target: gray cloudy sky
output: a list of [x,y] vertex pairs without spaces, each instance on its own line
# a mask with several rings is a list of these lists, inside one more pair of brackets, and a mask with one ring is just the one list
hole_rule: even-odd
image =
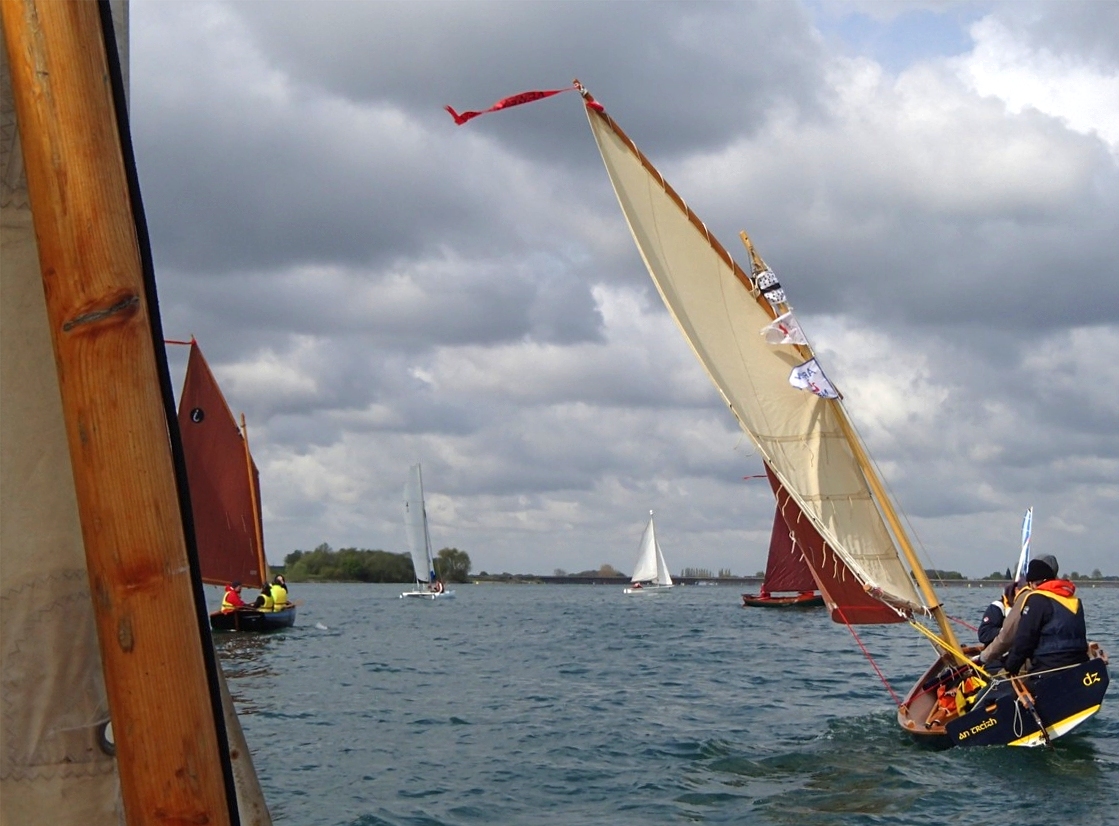
[[[565,87],[579,77],[732,252],[745,228],[782,282],[932,565],[979,576],[1014,563],[1023,509],[1035,506],[1034,551],[1055,553],[1065,570],[1119,572],[1119,4],[1111,2],[511,3],[218,2],[131,0],[132,127],[168,336],[197,337],[235,411],[245,411],[262,482],[269,559],[320,544],[404,550],[401,493],[409,464],[422,460],[434,546],[466,550],[478,571],[538,572],[632,565],[647,512],[653,508],[670,568],[697,566],[749,574],[763,568],[773,505],[758,459],[662,306],[632,244],[575,93],[455,125],[442,108],[481,109],[517,91]],[[176,381],[185,367],[185,348],[171,348]]]

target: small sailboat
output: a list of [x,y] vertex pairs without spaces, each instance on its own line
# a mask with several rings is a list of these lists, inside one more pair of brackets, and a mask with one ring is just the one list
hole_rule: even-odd
[[742,594],[743,607],[792,608],[824,607],[824,598],[817,590],[816,582],[802,554],[796,547],[795,537],[778,509],[775,513],[772,529],[766,570],[759,594]]
[[[264,548],[258,472],[251,455],[243,415],[239,427],[197,343],[192,337],[186,374],[179,404],[178,417],[186,465],[202,579],[206,584],[225,585],[237,582],[248,588],[261,589],[271,581]],[[297,606],[289,602],[280,609],[264,610],[245,608],[210,613],[210,624],[215,631],[269,631],[294,626]]]
[[671,577],[656,535],[653,514],[650,510],[648,522],[642,537],[637,558],[631,580],[631,586],[624,589],[625,594],[644,594],[662,592],[675,586]]
[[400,597],[432,600],[454,598],[455,591],[446,589],[436,573],[431,547],[423,489],[421,464],[410,467],[409,477],[404,489],[404,515],[405,529],[415,576],[415,582],[412,590],[403,592]]

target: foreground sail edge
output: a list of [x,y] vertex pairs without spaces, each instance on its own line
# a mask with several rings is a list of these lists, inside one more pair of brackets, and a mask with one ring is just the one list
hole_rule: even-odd
[[[813,567],[819,574],[831,556],[861,589],[874,591],[874,600],[883,604],[880,612],[869,611],[856,621],[897,621],[902,613],[925,611],[857,461],[848,444],[837,401],[824,400],[788,386],[788,372],[802,360],[796,349],[766,344],[759,331],[774,315],[754,294],[749,278],[611,118],[588,105],[587,117],[619,202],[641,255],[663,301],[704,368],[784,491],[825,542]],[[810,470],[823,458],[819,473]],[[792,517],[790,527],[802,520]]]
[[[18,359],[29,381],[4,385],[4,532],[10,527],[7,492],[17,489],[31,498],[52,488],[71,505],[21,532],[20,546],[47,541],[34,570],[12,568],[12,543],[4,542],[3,608],[5,695],[4,748],[0,766],[0,822],[109,824],[163,821],[269,824],[263,801],[251,814],[234,803],[248,779],[260,792],[245,751],[231,768],[221,717],[235,740],[233,704],[221,702],[221,675],[208,637],[188,606],[203,593],[190,580],[183,545],[183,523],[170,465],[165,399],[159,397],[162,351],[152,352],[158,326],[150,268],[123,107],[122,65],[116,64],[108,4],[31,2],[3,4],[5,95],[13,94],[19,114],[18,137],[8,119],[14,108],[4,99],[4,155],[28,162],[3,169],[3,327],[5,366]],[[29,419],[42,435],[26,446],[62,463],[27,467],[6,460]],[[32,691],[27,696],[13,693],[8,634],[33,658],[19,670]],[[109,312],[67,337],[59,336],[60,320],[107,302]],[[12,621],[13,594],[32,595],[45,586],[31,624]],[[50,613],[64,622],[63,634],[48,645],[39,645]],[[45,739],[12,745],[16,720]],[[110,12],[122,32],[127,23],[127,3],[115,2]],[[60,541],[53,524],[76,525],[86,527]],[[10,337],[15,317],[35,335]],[[210,668],[217,674],[212,693],[204,688]],[[44,671],[46,661],[60,662],[59,672]],[[55,694],[66,704],[58,709],[48,704]],[[51,280],[46,303],[41,279]],[[101,598],[91,603],[91,582]],[[82,438],[72,438],[77,419]]]

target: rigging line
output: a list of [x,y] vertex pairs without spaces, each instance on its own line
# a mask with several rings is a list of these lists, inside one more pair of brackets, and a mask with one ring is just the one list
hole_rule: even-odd
[[909,625],[923,634],[941,650],[950,653],[962,664],[976,667],[977,670],[982,670],[960,649],[954,647],[948,643],[926,626],[911,619]]
[[972,631],[977,631],[977,628],[966,621],[946,614],[949,620],[958,624]]
[[888,681],[850,622],[846,618],[841,606],[836,603],[835,610],[838,614],[868,661],[894,701],[896,706],[900,708],[902,703],[897,694]]

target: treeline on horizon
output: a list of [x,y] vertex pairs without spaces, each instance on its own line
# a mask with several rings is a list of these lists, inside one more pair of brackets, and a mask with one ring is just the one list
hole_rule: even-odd
[[[1058,574],[1061,579],[1088,581],[1095,580],[1107,581],[1119,580],[1119,576],[1111,575],[1105,575],[1097,568],[1089,574],[1082,574],[1077,571]],[[972,579],[956,571],[949,571],[934,569],[926,569],[925,572],[931,581],[965,580]],[[1013,573],[1009,567],[1003,572],[995,571],[984,577],[976,578],[983,580],[1013,580]]]
[[[301,581],[311,582],[320,581],[382,583],[408,583],[415,580],[410,554],[372,549],[345,548],[334,551],[326,542],[311,551],[296,550],[285,557],[283,571],[286,578],[294,582]],[[455,548],[442,548],[435,558],[436,575],[445,582],[467,582],[473,566],[469,555]],[[584,578],[588,577],[623,578],[629,576],[608,563],[597,568],[573,573],[558,568],[553,571],[553,577]],[[715,574],[707,568],[682,568],[683,577],[716,579],[737,577],[728,569],[719,569]],[[1081,581],[1119,581],[1119,576],[1105,575],[1097,568],[1089,574],[1082,574],[1076,571],[1060,574],[1062,578]],[[933,581],[967,581],[972,579],[957,571],[934,569],[926,569],[925,573]],[[975,580],[1011,580],[1012,574],[1009,568],[1002,572],[996,571]],[[482,571],[477,576],[487,579],[537,575],[529,574],[489,573]],[[765,575],[759,570],[753,577],[760,579]]]
[[[285,578],[293,582],[323,582],[410,583],[416,579],[409,553],[396,553],[372,549],[343,548],[336,551],[324,542],[312,551],[296,550],[285,557],[283,570]],[[471,569],[470,555],[455,548],[444,548],[439,551],[434,561],[437,578],[446,582],[466,582]]]

